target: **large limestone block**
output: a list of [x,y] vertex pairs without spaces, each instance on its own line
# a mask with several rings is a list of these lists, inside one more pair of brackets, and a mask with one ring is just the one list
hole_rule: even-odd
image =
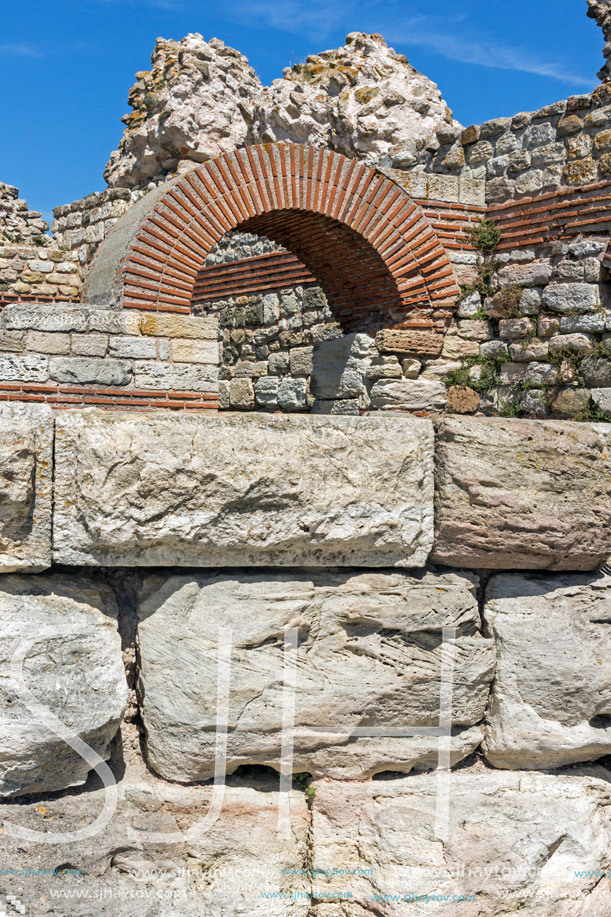
[[611,428],[610,424],[447,417],[435,421],[436,447],[435,543],[431,559],[438,563],[475,568],[508,569],[595,570],[611,554]]
[[[0,797],[53,791],[83,783],[90,768],[84,759],[46,726],[48,710],[103,758],[108,757],[110,744],[118,729],[127,698],[127,688],[121,654],[121,642],[117,628],[117,607],[114,594],[109,587],[83,576],[58,574],[33,577],[14,575],[0,579],[0,726]],[[22,679],[37,705],[42,705],[43,711],[33,708],[32,699],[19,687]]]
[[[455,731],[450,745],[453,763],[471,753],[482,740],[478,724],[483,718],[494,668],[494,645],[480,635],[475,576],[429,571],[413,575],[397,573],[244,574],[240,573],[147,577],[139,597],[139,684],[149,763],[161,776],[180,781],[207,779],[214,773],[219,627],[232,629],[227,772],[243,764],[263,764],[279,768],[282,744],[285,628],[296,628],[299,648],[288,651],[296,672],[294,702],[293,771],[348,778],[368,776],[386,770],[403,771],[438,766],[438,738],[393,736],[383,729],[439,725],[442,627],[456,627],[452,712]],[[353,727],[374,727],[374,736],[349,737]]]
[[213,566],[256,565],[424,566],[432,543],[433,459],[433,429],[428,421],[414,418],[377,416],[354,417],[241,415],[122,414],[86,410],[63,413],[57,424],[54,553],[55,561],[68,564]]
[[[233,778],[224,791],[208,786],[181,786],[160,781],[135,758],[139,737],[123,727],[123,751],[110,763],[117,781],[118,805],[110,821],[92,836],[79,840],[60,839],[92,825],[103,810],[105,791],[91,778],[84,791],[0,805],[0,822],[44,833],[37,841],[0,833],[0,898],[4,904],[6,894],[15,894],[25,909],[25,916],[94,917],[305,917],[309,913],[308,846],[309,815],[306,794],[296,788],[281,797],[287,808],[288,835],[278,835],[280,793],[277,780],[267,777]],[[43,842],[45,831],[61,836],[52,844]],[[22,867],[31,870],[26,876],[17,875]]]
[[0,404],[0,572],[13,572],[25,570],[38,573],[51,565],[52,458],[53,444],[53,417],[51,408],[45,405]]
[[[460,771],[450,776],[448,831],[442,840],[434,833],[438,784],[434,776],[420,775],[402,779],[356,783],[319,781],[313,803],[312,864],[318,901],[314,917],[431,917],[492,917],[517,914],[538,917],[601,917],[610,913],[611,883],[608,871],[611,848],[611,830],[608,813],[611,797],[608,770],[595,768],[565,775]],[[324,901],[340,895],[350,894],[350,899]]]
[[498,648],[497,669],[487,717],[486,738],[486,756],[495,767],[543,769],[596,758],[611,752],[611,578],[601,574],[567,574],[551,576],[506,574],[493,577],[487,587],[484,617]]

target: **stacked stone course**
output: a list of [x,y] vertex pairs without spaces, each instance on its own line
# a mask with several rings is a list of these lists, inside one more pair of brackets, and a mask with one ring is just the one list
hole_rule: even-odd
[[218,320],[185,316],[153,315],[90,309],[79,306],[24,303],[6,306],[0,317],[0,400],[45,402],[57,407],[80,405],[103,405],[122,409],[162,408],[176,410],[205,410],[218,407]]
[[[27,843],[28,866],[82,870],[82,878],[30,873],[18,899],[34,912],[69,881],[104,899],[109,917],[142,913],[136,892],[161,890],[177,915],[286,914],[286,895],[296,895],[291,912],[319,917],[346,912],[311,902],[342,894],[352,915],[395,914],[394,890],[469,896],[473,915],[502,912],[509,898],[521,910],[585,917],[607,913],[611,843],[608,757],[611,752],[611,674],[606,647],[611,609],[611,577],[597,569],[611,551],[610,424],[458,418],[432,421],[394,414],[347,417],[114,413],[92,409],[54,414],[47,405],[0,405],[0,488],[6,495],[1,519],[0,640],[3,757],[0,766],[3,876]],[[24,703],[13,662],[19,652],[31,692],[109,763],[119,782],[118,806],[110,822],[92,837],[56,839],[51,855],[43,833],[77,831],[97,820],[104,794],[84,759],[38,722]],[[436,825],[439,752],[445,633],[450,627],[453,665],[452,724],[445,741],[450,791],[447,826]],[[218,654],[231,627],[226,789],[203,784],[215,774]],[[283,679],[287,627],[298,631],[291,790],[278,785],[286,721]],[[8,823],[43,832],[26,840],[5,829]],[[431,898],[426,912],[446,917],[445,899]],[[81,913],[62,897],[62,915]]]
[[[608,650],[611,615],[611,422],[611,372],[609,80],[591,95],[465,129],[453,121],[436,87],[377,37],[351,33],[344,48],[311,57],[265,90],[239,52],[196,35],[157,43],[151,71],[138,73],[124,136],[107,169],[110,189],[56,210],[53,242],[11,188],[0,187],[0,230],[23,229],[0,247],[0,734],[0,910],[73,917],[95,910],[109,917],[391,917],[417,915],[608,917],[611,898],[611,655]],[[53,727],[52,713],[100,757],[84,759]],[[115,790],[94,760],[107,761],[118,783],[116,811],[102,824]],[[588,1],[607,37],[611,2]]]

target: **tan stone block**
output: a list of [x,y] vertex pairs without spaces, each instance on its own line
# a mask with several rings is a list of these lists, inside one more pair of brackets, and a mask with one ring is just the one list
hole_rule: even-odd
[[559,137],[564,137],[576,134],[583,129],[583,120],[574,114],[572,114],[560,120],[557,127],[557,133]]
[[400,330],[385,329],[376,334],[376,346],[381,353],[395,353],[418,354],[424,356],[438,357],[441,351],[443,338],[438,332],[432,330],[428,331]]
[[594,143],[595,147],[599,150],[607,150],[611,149],[611,130],[602,131],[594,137]]
[[175,362],[196,363],[211,363],[216,365],[219,361],[219,344],[215,341],[195,341],[180,339],[175,339],[172,343],[172,357]]
[[23,283],[36,284],[45,281],[45,275],[41,272],[37,271],[25,270],[22,273],[20,278]]
[[480,354],[480,346],[477,342],[468,340],[454,333],[448,333],[443,342],[442,356],[449,360],[453,360],[468,356],[474,356]]
[[65,333],[51,333],[35,331],[30,331],[25,338],[25,350],[40,353],[67,354],[70,350],[70,335]]
[[553,412],[567,417],[574,418],[584,411],[588,406],[590,398],[590,394],[587,389],[573,388],[567,388],[560,391],[553,400],[551,406]]
[[463,146],[469,145],[475,143],[479,139],[480,133],[480,129],[478,125],[472,125],[464,130],[461,135],[461,142]]
[[447,396],[447,407],[451,413],[466,414],[473,413],[478,410],[480,403],[480,395],[475,391],[469,387],[460,385],[461,386],[451,386],[448,391]]
[[199,318],[193,316],[173,315],[156,313],[147,315],[142,318],[140,329],[142,334],[163,337],[208,340],[217,340],[218,332],[218,324],[216,319]]
[[598,176],[597,165],[595,161],[590,157],[567,163],[564,170],[564,176],[567,184],[574,185],[581,185],[596,181]]

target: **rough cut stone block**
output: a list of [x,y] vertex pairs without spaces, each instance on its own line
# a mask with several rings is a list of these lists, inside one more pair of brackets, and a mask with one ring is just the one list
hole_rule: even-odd
[[607,415],[611,417],[611,388],[596,388],[591,390],[591,396],[596,405]]
[[205,364],[167,363],[152,361],[135,361],[135,384],[137,388],[157,390],[197,391],[214,392],[218,385],[218,366]]
[[567,314],[594,312],[600,308],[600,296],[598,286],[582,283],[567,283],[563,284],[548,284],[542,295],[542,309]]
[[166,337],[216,341],[218,337],[218,321],[216,317],[207,318],[192,316],[166,315],[158,313],[146,315],[142,318],[140,328],[141,334]]
[[315,347],[313,353],[313,364],[311,385],[313,394],[320,399],[342,399],[358,397],[365,392],[365,376],[372,358],[378,355],[373,341],[367,334],[350,334],[341,338],[319,341]]
[[435,420],[436,448],[435,544],[431,558],[434,562],[472,568],[511,569],[586,570],[596,569],[611,554],[611,453],[611,425],[554,421],[531,421],[448,417]]
[[51,408],[45,405],[3,404],[0,408],[0,572],[12,572],[24,570],[36,572],[46,569],[51,563],[52,464],[53,448],[53,416]]
[[90,768],[86,761],[49,729],[30,708],[13,670],[17,653],[22,655],[23,681],[34,698],[104,758],[108,756],[110,743],[117,731],[127,698],[127,688],[121,654],[121,642],[117,628],[117,607],[113,592],[108,586],[74,574],[36,576],[7,576],[0,579],[0,667],[4,676],[0,683],[0,797],[53,791],[84,783]]
[[380,352],[403,353],[418,354],[419,356],[438,357],[441,352],[444,336],[434,331],[414,331],[385,329],[376,334],[376,346]]
[[298,628],[299,644],[296,654],[295,724],[293,770],[343,778],[361,778],[386,770],[403,771],[437,766],[439,740],[435,737],[349,736],[355,726],[386,727],[438,726],[442,627],[457,627],[457,652],[454,671],[452,758],[454,762],[471,753],[482,739],[477,723],[483,718],[494,668],[494,644],[480,635],[475,576],[428,571],[414,576],[400,573],[332,574],[252,574],[153,576],[146,578],[139,599],[140,688],[149,764],[164,777],[180,781],[203,780],[214,775],[217,661],[220,626],[231,628],[233,646],[229,709],[228,773],[243,764],[280,765],[283,713],[283,664],[285,627]]
[[[106,826],[78,842],[63,840],[51,846],[40,840],[12,836],[5,830],[0,836],[0,872],[3,876],[3,890],[16,893],[26,916],[46,914],[50,917],[211,917],[307,917],[311,912],[308,869],[310,817],[307,795],[297,788],[280,795],[277,779],[267,775],[231,778],[231,785],[217,789],[210,785],[181,786],[158,779],[135,755],[139,737],[134,729],[124,725],[121,755],[111,762],[119,787],[117,809]],[[48,795],[43,800],[20,803],[10,800],[0,805],[0,822],[40,832],[53,831],[65,836],[95,822],[104,808],[105,790],[95,783],[84,792]],[[278,833],[280,803],[286,804],[287,836]],[[207,819],[207,814],[219,799],[221,804],[216,819]],[[31,870],[22,881],[16,874],[22,863]],[[169,839],[164,843],[153,843],[156,834]],[[18,909],[8,909],[16,917]]]
[[49,363],[49,370],[50,378],[59,382],[83,385],[88,384],[97,384],[113,386],[126,386],[132,379],[132,367],[130,363],[124,360],[109,358],[77,357],[51,357]]
[[498,659],[486,730],[486,756],[495,767],[547,769],[611,754],[611,655],[609,651],[611,620],[611,576],[596,574],[566,574],[551,576],[507,574],[492,577],[487,586],[484,616],[489,632],[496,640]]
[[120,414],[94,410],[63,412],[57,423],[54,543],[56,562],[77,564],[214,566],[299,564],[357,566],[424,566],[432,543],[433,457],[433,428],[427,420],[374,414],[360,418],[229,414],[225,415]]
[[444,382],[419,379],[405,379],[401,380],[381,380],[375,383],[370,392],[371,404],[374,409],[391,410],[395,409],[439,411],[443,409],[447,401],[447,390]]
[[[608,771],[601,767],[559,775],[492,772],[456,772],[449,777],[449,818],[446,836],[441,839],[435,830],[438,782],[433,775],[417,775],[402,779],[354,783],[327,780],[317,781],[313,807],[311,871],[321,870],[315,886],[331,900],[315,912],[318,917],[412,917],[488,917],[520,913],[532,917],[601,917],[607,914],[611,885],[607,872],[611,847],[608,814],[611,798]],[[349,902],[331,898],[349,890],[353,896]],[[416,902],[415,895],[428,896]]]
[[0,353],[0,381],[35,383],[46,383],[49,377],[47,357],[39,354],[28,354],[18,355],[10,353]]

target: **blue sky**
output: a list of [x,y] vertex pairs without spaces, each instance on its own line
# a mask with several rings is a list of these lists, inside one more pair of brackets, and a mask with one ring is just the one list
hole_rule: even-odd
[[454,115],[465,125],[524,110],[532,110],[575,93],[591,91],[597,84],[596,72],[602,64],[602,32],[586,15],[586,0],[438,0],[434,5],[420,0],[231,0],[227,4],[193,0],[26,0],[3,0],[0,13],[0,79],[3,122],[0,137],[0,180],[19,186],[30,207],[50,216],[51,208],[105,187],[101,171],[122,133],[121,115],[128,111],[126,99],[136,71],[148,68],[156,37],[179,39],[190,31],[220,38],[245,54],[265,85],[282,74],[282,68],[318,51],[339,46],[349,31],[377,32],[438,84]]

